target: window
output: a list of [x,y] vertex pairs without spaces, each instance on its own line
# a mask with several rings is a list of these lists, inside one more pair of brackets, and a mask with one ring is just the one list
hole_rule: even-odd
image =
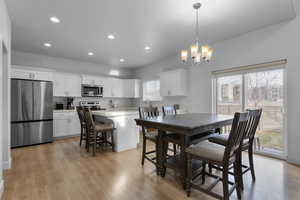
[[143,82],[143,101],[159,101],[161,100],[160,91],[160,81],[158,80],[149,80],[151,81],[147,81]]

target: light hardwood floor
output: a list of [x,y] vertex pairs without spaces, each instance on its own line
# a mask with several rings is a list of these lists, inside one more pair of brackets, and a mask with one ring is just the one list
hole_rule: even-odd
[[[95,157],[87,154],[84,148],[80,148],[78,144],[79,138],[72,138],[62,140],[49,144],[20,148],[12,150],[13,165],[12,169],[5,171],[4,175],[5,181],[5,190],[3,195],[3,199],[8,200],[92,200],[139,200],[143,199],[152,200],[161,199],[165,200],[198,199],[213,199],[213,198],[192,189],[191,197],[187,198],[185,193],[179,183],[173,175],[173,171],[168,170],[165,178],[158,177],[152,164],[146,161],[143,168],[140,163],[141,154],[140,149],[127,151],[119,153],[113,153],[108,150],[105,152],[98,152]],[[250,173],[246,175],[245,182],[245,191],[243,195],[244,199],[267,200],[300,199],[300,168],[281,161],[260,156],[255,156],[257,181],[252,185]],[[231,199],[236,199],[234,194]],[[221,185],[217,190],[221,191]]]

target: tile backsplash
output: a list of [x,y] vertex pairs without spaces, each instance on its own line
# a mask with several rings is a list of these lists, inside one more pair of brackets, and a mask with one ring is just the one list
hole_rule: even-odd
[[[82,97],[74,97],[73,100],[73,104],[74,106],[78,106],[80,101],[99,101],[101,105],[102,108],[109,108],[110,106],[110,100],[114,104],[116,108],[121,107],[133,107],[137,106],[137,100],[133,98],[100,98],[94,97],[96,98],[90,97],[86,98]],[[67,104],[67,101],[68,97],[53,97],[53,103],[54,109],[57,102],[58,103],[63,103],[65,108],[66,108]]]

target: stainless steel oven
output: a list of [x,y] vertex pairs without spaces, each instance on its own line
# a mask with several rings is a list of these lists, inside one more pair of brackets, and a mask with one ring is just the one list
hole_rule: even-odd
[[103,86],[93,85],[84,85],[83,83],[82,88],[81,93],[82,91],[82,97],[103,97]]

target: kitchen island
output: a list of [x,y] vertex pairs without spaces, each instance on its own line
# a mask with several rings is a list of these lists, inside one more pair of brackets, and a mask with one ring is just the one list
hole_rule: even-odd
[[116,129],[114,132],[114,135],[115,151],[118,152],[136,148],[139,142],[139,128],[136,124],[134,120],[134,119],[139,118],[139,112],[136,110],[121,110],[117,111],[93,111],[93,116],[94,114],[95,121],[105,122],[108,119],[113,121]]

